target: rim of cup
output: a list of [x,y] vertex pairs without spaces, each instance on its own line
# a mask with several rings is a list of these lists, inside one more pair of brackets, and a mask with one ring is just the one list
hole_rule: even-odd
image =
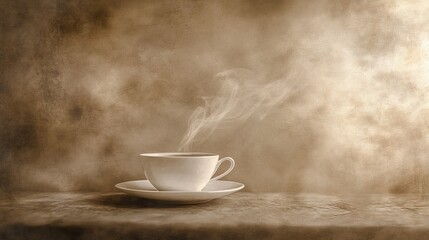
[[140,156],[147,157],[152,157],[156,158],[157,157],[176,158],[190,158],[188,157],[197,158],[201,158],[210,157],[219,156],[218,154],[201,152],[163,152],[157,153],[153,152],[155,153],[144,153],[140,154]]

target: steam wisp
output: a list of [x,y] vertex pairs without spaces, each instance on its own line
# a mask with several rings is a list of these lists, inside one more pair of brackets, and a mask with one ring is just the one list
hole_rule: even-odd
[[233,69],[218,73],[215,77],[223,82],[216,96],[212,98],[205,98],[205,106],[196,108],[189,120],[189,126],[187,131],[180,144],[179,151],[190,151],[194,142],[202,143],[217,129],[220,124],[236,121],[245,121],[253,116],[262,121],[272,110],[277,105],[284,101],[297,89],[298,85],[296,79],[292,80],[290,76],[266,84],[258,84],[260,81],[254,79],[250,71],[241,69]]

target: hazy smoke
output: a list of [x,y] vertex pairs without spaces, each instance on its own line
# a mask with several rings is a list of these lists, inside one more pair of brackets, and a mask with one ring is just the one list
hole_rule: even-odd
[[238,165],[227,178],[245,183],[247,191],[338,192],[397,192],[429,192],[429,26],[429,2],[424,0],[408,1],[375,0],[371,1],[333,0],[310,1],[114,1],[106,0],[84,1],[32,1],[19,0],[1,2],[0,75],[0,186],[4,190],[56,191],[65,190],[111,191],[116,182],[144,178],[138,153],[177,150],[181,141],[181,150],[214,152],[233,157]]
[[271,108],[284,100],[298,87],[296,81],[292,81],[286,77],[269,83],[260,83],[251,71],[240,69],[234,69],[218,73],[215,77],[221,79],[222,83],[220,89],[214,97],[205,99],[205,106],[196,108],[190,117],[188,129],[180,144],[179,151],[191,151],[192,142],[197,140],[201,144],[206,139],[211,136],[220,124],[236,121],[245,121],[253,115],[262,121],[268,113],[273,109]]

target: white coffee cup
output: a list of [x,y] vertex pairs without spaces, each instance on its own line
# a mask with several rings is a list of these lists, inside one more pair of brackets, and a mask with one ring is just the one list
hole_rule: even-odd
[[[231,172],[235,165],[233,158],[225,157],[218,161],[220,155],[209,153],[203,153],[193,152],[189,153],[177,152],[170,152],[168,153],[144,153],[139,155],[143,157],[143,164],[145,176],[156,189],[160,191],[201,191],[206,186],[209,181],[219,179]],[[224,161],[230,161],[230,168],[218,176],[212,178],[212,177],[218,168]]]

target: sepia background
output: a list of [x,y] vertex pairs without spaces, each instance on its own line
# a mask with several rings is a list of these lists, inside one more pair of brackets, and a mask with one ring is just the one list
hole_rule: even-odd
[[247,191],[313,192],[318,193],[429,193],[429,4],[426,0],[405,1],[327,1],[93,1],[75,0],[14,1],[0,0],[0,179],[2,191],[111,191],[117,182],[145,178],[138,153],[181,150],[217,153],[235,158],[236,168],[225,179],[244,182]]

